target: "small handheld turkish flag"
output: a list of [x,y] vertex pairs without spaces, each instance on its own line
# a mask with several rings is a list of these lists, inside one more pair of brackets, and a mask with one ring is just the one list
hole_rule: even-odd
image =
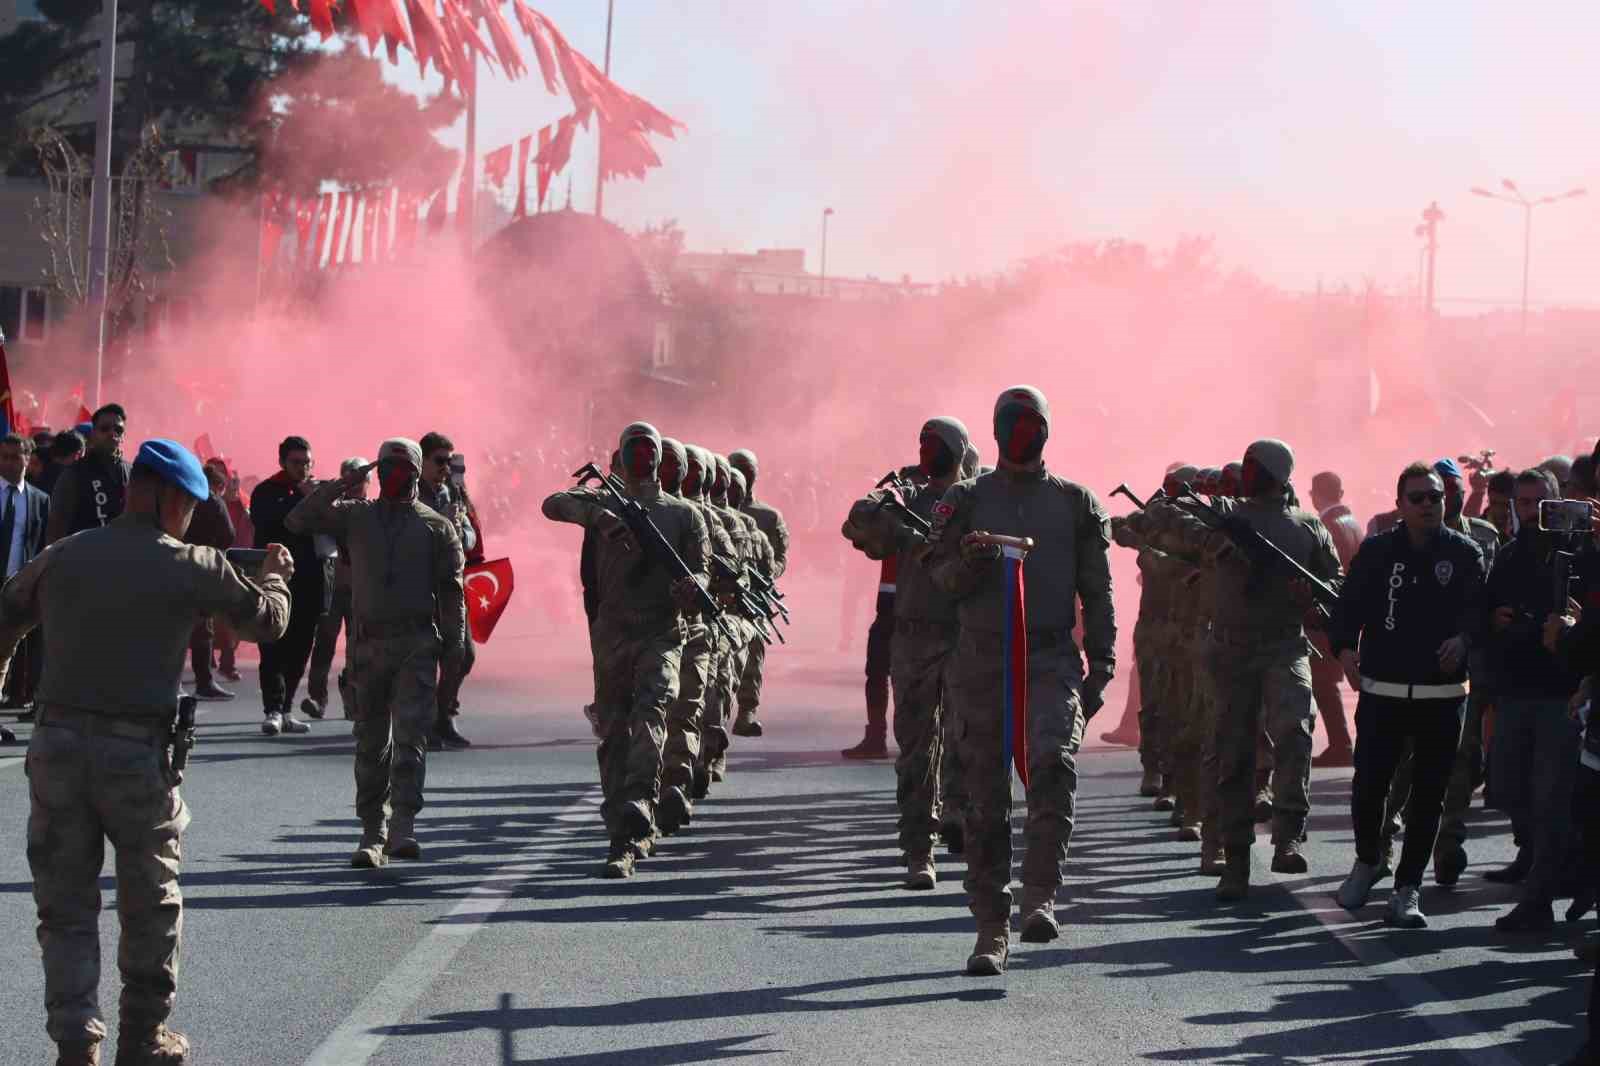
[[480,644],[486,643],[509,602],[514,586],[513,568],[508,557],[467,566],[464,570],[464,579],[468,623],[473,640]]

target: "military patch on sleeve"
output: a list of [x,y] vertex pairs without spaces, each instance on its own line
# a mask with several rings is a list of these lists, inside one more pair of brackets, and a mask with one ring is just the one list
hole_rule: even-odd
[[944,501],[941,501],[933,507],[933,515],[937,518],[947,519],[956,513],[954,506]]

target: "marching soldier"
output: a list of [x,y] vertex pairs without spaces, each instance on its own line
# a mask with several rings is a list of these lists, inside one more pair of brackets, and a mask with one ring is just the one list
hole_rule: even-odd
[[289,513],[285,524],[295,532],[333,536],[350,551],[353,635],[346,661],[345,707],[354,722],[356,807],[363,834],[350,862],[357,868],[376,868],[389,858],[420,859],[421,849],[415,835],[415,820],[422,808],[428,740],[436,713],[439,670],[459,669],[467,640],[462,545],[451,522],[417,499],[423,457],[418,443],[398,437],[383,443],[378,454],[379,499],[346,498],[373,468],[366,466],[323,484]]
[[[742,474],[745,481],[745,498],[740,509],[752,518],[770,543],[773,557],[770,579],[777,582],[787,569],[789,534],[781,512],[769,503],[756,497],[755,488],[759,466],[756,454],[748,449],[739,449],[730,454],[729,461],[732,468]],[[734,727],[735,734],[743,728],[752,736],[759,736],[761,729],[757,716],[761,700],[766,652],[766,644],[758,640],[750,647],[745,668],[739,682],[737,715]]]
[[[937,584],[956,600],[961,633],[948,667],[947,692],[954,715],[969,795],[964,843],[968,869],[965,885],[978,928],[977,943],[967,965],[968,974],[991,975],[1004,972],[1009,948],[1011,892],[1010,769],[1003,762],[1002,683],[1006,598],[998,552],[982,535],[988,533],[1032,538],[1036,544],[1024,563],[1029,706],[1027,726],[1026,851],[1022,866],[1021,937],[1026,943],[1048,942],[1060,935],[1053,906],[1073,824],[1077,783],[1076,757],[1088,717],[1098,711],[1115,666],[1115,621],[1108,557],[1109,519],[1092,491],[1050,473],[1041,458],[1051,422],[1048,404],[1039,390],[1024,385],[1003,391],[995,406],[994,427],[999,449],[998,470],[954,485],[934,508],[932,573]],[[1073,634],[1082,601],[1088,673]]]
[[639,504],[688,568],[692,576],[674,580],[666,566],[648,558],[623,519],[609,509],[600,493],[582,488],[556,492],[545,499],[542,510],[546,518],[598,530],[595,558],[598,597],[596,618],[591,629],[596,689],[595,706],[602,736],[597,755],[604,798],[602,810],[611,845],[601,877],[631,878],[636,860],[653,849],[656,805],[659,797],[667,713],[677,699],[683,650],[687,635],[684,611],[698,600],[710,554],[710,544],[703,515],[685,501],[664,494],[657,478],[663,443],[654,426],[634,422],[622,432],[619,450],[625,494]]

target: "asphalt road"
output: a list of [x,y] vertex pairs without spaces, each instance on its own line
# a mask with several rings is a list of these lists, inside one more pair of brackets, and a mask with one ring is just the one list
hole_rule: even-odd
[[[914,895],[897,887],[892,766],[843,763],[835,752],[859,737],[859,671],[798,660],[770,689],[767,737],[735,748],[730,778],[633,881],[605,882],[591,876],[605,853],[591,737],[577,709],[585,677],[576,661],[554,682],[519,681],[488,666],[467,688],[473,751],[430,756],[420,862],[358,872],[346,864],[356,838],[348,724],[329,719],[307,737],[263,738],[254,699],[208,706],[185,793],[195,818],[185,840],[186,935],[176,1024],[194,1038],[198,1061],[216,1066],[402,1064],[669,1064],[745,1058],[787,1063],[1068,1062],[1553,1063],[1569,1053],[1580,1036],[1588,975],[1566,949],[1575,926],[1538,940],[1499,937],[1488,925],[1510,896],[1478,875],[1510,857],[1504,820],[1474,809],[1471,869],[1456,892],[1424,891],[1432,929],[1402,934],[1379,925],[1380,901],[1351,917],[1330,900],[1351,859],[1347,771],[1317,771],[1308,877],[1275,878],[1258,844],[1256,890],[1247,904],[1218,910],[1186,844],[1136,795],[1137,757],[1123,749],[1086,752],[1061,940],[1050,946],[1014,945],[1010,973],[995,980],[962,975],[973,934],[955,863],[942,859],[938,890]],[[0,1062],[50,1063],[24,838],[27,781],[11,748],[0,762],[0,938],[8,964],[0,988]],[[114,1014],[116,999],[114,884],[105,878],[103,1002]]]

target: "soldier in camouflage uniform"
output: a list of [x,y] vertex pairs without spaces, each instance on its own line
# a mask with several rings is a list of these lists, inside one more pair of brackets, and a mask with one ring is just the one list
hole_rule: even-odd
[[544,517],[598,531],[595,560],[599,599],[597,616],[592,628],[597,713],[603,735],[597,752],[604,800],[602,810],[611,844],[602,877],[630,878],[636,859],[650,852],[655,834],[655,810],[660,792],[667,714],[677,700],[683,651],[688,632],[684,613],[698,601],[699,588],[704,588],[711,547],[703,514],[688,502],[663,493],[657,476],[663,446],[660,434],[647,423],[633,423],[622,432],[619,448],[626,494],[641,505],[692,575],[675,581],[665,565],[649,556],[599,491],[582,488],[554,493],[543,502]]
[[463,577],[464,553],[453,523],[417,498],[422,452],[410,439],[395,438],[382,443],[377,464],[379,499],[342,499],[372,468],[363,468],[322,485],[290,512],[285,523],[295,533],[331,535],[347,546],[350,554],[353,626],[342,694],[354,724],[356,807],[364,831],[350,862],[357,868],[377,868],[389,858],[420,859],[421,849],[415,834],[415,819],[422,809],[428,739],[436,718],[438,671],[461,669],[467,635]]
[[[1240,900],[1248,893],[1251,847],[1254,836],[1254,791],[1262,713],[1272,740],[1276,770],[1273,797],[1274,872],[1303,874],[1308,869],[1300,848],[1309,811],[1308,793],[1314,714],[1304,619],[1311,602],[1309,593],[1267,560],[1250,560],[1224,532],[1185,512],[1175,515],[1172,536],[1181,551],[1197,552],[1220,569],[1215,621],[1206,653],[1217,688],[1218,710],[1217,736],[1219,825],[1227,860],[1217,890],[1218,901]],[[1341,572],[1331,537],[1319,518],[1287,503],[1294,458],[1288,446],[1278,440],[1261,440],[1246,450],[1242,473],[1244,499],[1217,498],[1214,505],[1230,528],[1255,529],[1321,580],[1335,582]]]
[[[870,558],[898,554],[894,636],[891,645],[891,679],[894,690],[894,732],[899,754],[896,763],[899,844],[907,871],[906,888],[927,891],[937,884],[932,848],[941,823],[941,768],[945,711],[946,667],[955,649],[958,628],[954,599],[934,584],[925,564],[930,548],[927,539],[896,510],[883,505],[888,489],[878,489],[853,505],[844,529]],[[908,505],[913,514],[927,521],[947,490],[961,477],[961,463],[968,447],[967,429],[955,418],[939,417],[925,423],[919,436],[920,467],[927,480]]]
[[[732,468],[743,476],[745,483],[745,498],[739,509],[752,518],[770,544],[772,556],[770,579],[774,581],[781,579],[787,568],[789,534],[781,512],[769,503],[756,497],[755,490],[759,465],[756,455],[748,449],[739,449],[730,454],[729,461]],[[735,735],[760,736],[762,730],[757,716],[761,700],[767,644],[758,640],[750,646],[744,671],[739,683],[737,716],[733,728]]]
[[211,493],[198,459],[174,441],[153,440],[142,445],[127,484],[126,509],[107,524],[58,541],[14,575],[0,594],[0,684],[23,637],[42,625],[45,668],[36,692],[37,722],[26,757],[30,802],[26,837],[38,913],[49,1035],[58,1045],[60,1066],[96,1066],[106,1030],[99,1011],[101,875],[106,840],[115,848],[116,899],[121,926],[118,964],[122,980],[118,1063],[127,1066],[182,1066],[189,1049],[187,1038],[165,1026],[176,996],[183,911],[179,882],[181,836],[190,819],[168,753],[176,693],[194,625],[206,616],[224,617],[245,640],[279,640],[288,626],[292,560],[283,545],[271,545],[258,583],[241,577],[217,549],[181,543],[195,507]]
[[[956,600],[961,634],[947,669],[947,697],[955,718],[969,793],[964,844],[968,867],[965,885],[979,934],[966,968],[972,974],[1003,973],[1009,949],[1011,891],[1010,768],[1003,760],[1005,588],[998,552],[975,534],[988,533],[1033,538],[1035,545],[1024,563],[1028,683],[1026,852],[1022,865],[1021,936],[1025,942],[1048,942],[1060,935],[1053,908],[1074,820],[1077,780],[1076,759],[1088,717],[1098,711],[1115,666],[1115,622],[1108,557],[1110,520],[1091,491],[1048,472],[1041,457],[1050,422],[1049,407],[1039,390],[1024,385],[1004,391],[995,405],[994,426],[1000,453],[998,470],[954,485],[934,509],[931,569],[936,584]],[[1082,600],[1088,673],[1073,633]]]
[[[667,716],[667,737],[664,744],[661,797],[655,814],[660,835],[669,836],[692,821],[695,768],[702,758],[702,731],[711,671],[714,623],[697,607],[685,612],[687,631],[680,668],[678,694]],[[704,468],[691,459],[692,449],[671,438],[663,438],[659,478],[663,492],[688,502],[699,511],[706,522],[712,554],[732,564],[734,548],[719,522],[710,516],[699,495]]]

